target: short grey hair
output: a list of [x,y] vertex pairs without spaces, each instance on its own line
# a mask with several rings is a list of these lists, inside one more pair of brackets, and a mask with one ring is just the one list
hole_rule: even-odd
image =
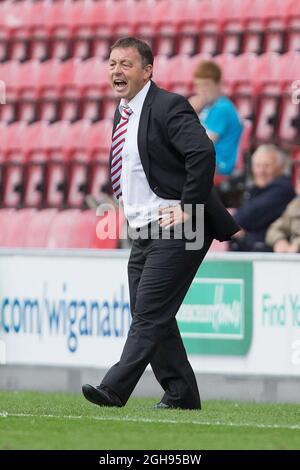
[[274,155],[276,156],[278,166],[282,167],[283,171],[288,171],[288,165],[289,161],[288,156],[284,151],[277,146],[273,144],[261,144],[255,151],[252,156],[252,158],[257,154],[262,152],[275,154]]

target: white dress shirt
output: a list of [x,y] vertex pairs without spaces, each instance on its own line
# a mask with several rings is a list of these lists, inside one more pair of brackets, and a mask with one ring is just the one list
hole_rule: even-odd
[[139,228],[144,226],[151,222],[158,220],[159,216],[159,210],[165,207],[179,204],[180,200],[171,200],[161,198],[154,193],[150,187],[141,162],[138,147],[137,139],[140,117],[144,101],[150,87],[151,82],[149,81],[132,100],[127,103],[122,99],[120,103],[120,107],[126,104],[130,107],[133,112],[130,117],[127,128],[126,137],[122,152],[122,168],[121,181],[122,195],[120,199],[123,206],[125,216],[131,228]]

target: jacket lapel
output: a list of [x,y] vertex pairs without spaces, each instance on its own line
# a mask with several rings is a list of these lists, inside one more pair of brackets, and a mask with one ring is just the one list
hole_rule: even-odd
[[143,105],[140,118],[138,133],[138,148],[142,165],[146,176],[149,181],[149,158],[147,148],[147,140],[148,126],[151,110],[151,105],[154,97],[157,92],[157,87],[154,82],[151,81],[151,84]]

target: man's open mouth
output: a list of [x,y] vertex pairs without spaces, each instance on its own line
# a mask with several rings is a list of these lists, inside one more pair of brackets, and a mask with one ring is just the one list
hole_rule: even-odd
[[125,80],[119,79],[115,79],[114,81],[114,85],[117,90],[120,91],[121,91],[127,86],[127,82]]

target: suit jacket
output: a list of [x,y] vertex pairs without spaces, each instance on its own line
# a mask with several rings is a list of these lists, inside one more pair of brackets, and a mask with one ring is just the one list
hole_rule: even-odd
[[[158,87],[152,82],[144,102],[140,118],[138,133],[138,147],[142,165],[150,187],[160,198],[181,200],[182,209],[187,204],[194,210],[196,204],[205,204],[205,223],[209,224],[212,234],[220,241],[227,240],[240,229],[218,198],[213,188],[213,180],[215,168],[215,153],[213,144],[208,137],[195,112],[189,103],[183,96],[168,92]],[[119,108],[115,111],[113,132],[120,119]]]

